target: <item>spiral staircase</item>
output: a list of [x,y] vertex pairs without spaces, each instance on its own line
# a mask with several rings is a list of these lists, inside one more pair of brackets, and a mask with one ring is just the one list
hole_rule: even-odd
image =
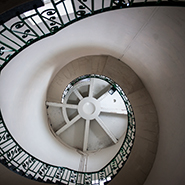
[[91,184],[98,185],[105,184],[148,185],[177,184],[181,185],[185,183],[184,173],[185,163],[184,135],[185,127],[183,123],[185,106],[184,96],[185,88],[184,82],[185,14],[185,8],[177,6],[185,6],[185,1],[158,1],[76,0],[56,0],[42,1],[36,0],[34,1],[12,1],[12,3],[1,1],[0,32],[0,63],[1,67],[0,90],[0,103],[1,107],[0,124],[0,180],[1,184],[40,184],[44,183],[53,184]]

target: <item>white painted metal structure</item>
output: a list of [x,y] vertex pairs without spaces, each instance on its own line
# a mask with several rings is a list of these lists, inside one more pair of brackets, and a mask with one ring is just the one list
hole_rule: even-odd
[[46,105],[49,106],[47,110],[48,111],[49,123],[54,132],[59,138],[70,146],[86,153],[98,151],[100,149],[105,148],[117,143],[120,138],[125,136],[127,129],[127,124],[128,120],[127,115],[127,111],[123,100],[117,90],[112,87],[108,82],[102,79],[98,78],[91,77],[87,77],[82,79],[72,86],[60,103],[52,102],[46,102]]

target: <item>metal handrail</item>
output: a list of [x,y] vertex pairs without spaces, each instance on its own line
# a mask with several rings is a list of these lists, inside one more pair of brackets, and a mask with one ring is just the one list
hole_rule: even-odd
[[31,11],[27,11],[31,14],[27,15],[23,13],[18,15],[14,17],[13,24],[11,20],[4,23],[0,23],[0,70],[2,70],[11,59],[25,48],[28,46],[41,39],[54,34],[65,27],[77,21],[90,16],[107,11],[119,9],[132,7],[151,6],[185,6],[185,0],[177,1],[167,0],[169,1],[163,0],[150,1],[146,0],[101,0],[97,1],[93,0],[51,0],[51,8],[48,9],[43,6],[39,8],[36,8]]
[[[51,0],[50,8],[41,7],[31,10],[26,13],[17,14],[17,16],[0,25],[0,70],[2,70],[11,60],[14,57],[25,48],[41,39],[54,34],[65,27],[77,21],[90,16],[100,13],[113,10],[132,7],[153,6],[185,6],[185,1],[177,1],[167,0],[169,1],[158,0],[150,2],[146,0],[141,0],[136,2],[133,0],[100,0],[96,1],[92,0]],[[86,184],[100,184],[101,180],[105,182],[115,177],[116,175],[124,165],[127,160],[133,145],[135,134],[135,120],[133,111],[130,102],[124,93],[115,85],[116,90],[120,93],[125,103],[128,114],[128,127],[125,139],[120,149],[113,159],[104,167],[98,171],[93,173],[87,172],[80,172],[64,167],[48,164],[36,158],[23,149],[10,134],[3,119],[2,113],[0,111],[0,162],[13,171],[28,178],[44,182],[62,184],[75,184],[79,185]]]
[[[67,184],[75,184],[79,185],[86,184],[100,184],[101,181],[106,182],[115,177],[116,175],[124,165],[127,160],[129,156],[134,142],[136,128],[135,130],[135,119],[131,104],[122,89],[113,81],[109,78],[105,76],[93,75],[85,75],[77,80],[81,80],[88,77],[99,78],[105,80],[118,91],[124,102],[127,110],[128,116],[128,125],[126,135],[121,147],[118,152],[115,156],[108,164],[98,171],[94,172],[81,172],[70,169],[66,167],[57,166],[49,164],[38,159],[33,156],[23,149],[16,141],[11,135],[6,126],[4,122],[2,115],[0,111],[0,162],[13,171],[21,175],[35,180],[44,182],[48,183]],[[72,86],[77,81],[71,83]],[[68,88],[65,89],[68,90]]]

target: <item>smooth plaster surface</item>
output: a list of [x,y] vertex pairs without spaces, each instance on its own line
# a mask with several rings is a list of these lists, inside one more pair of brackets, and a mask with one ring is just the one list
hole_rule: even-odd
[[[88,56],[76,59],[65,66],[59,71],[52,81],[48,89],[47,96],[47,101],[60,102],[62,93],[68,84],[73,80],[78,77],[82,75],[89,74],[98,74],[107,76],[112,79],[119,84],[129,99],[133,108],[136,120],[136,130],[137,128],[133,150],[129,158],[129,163],[126,168],[124,168],[125,174],[122,178],[125,181],[131,182],[130,174],[128,179],[128,174],[126,173],[130,169],[138,168],[139,172],[144,171],[145,173],[143,179],[139,182],[143,183],[147,176],[150,171],[154,161],[157,149],[158,141],[158,122],[157,113],[154,105],[150,96],[140,80],[133,70],[122,62],[117,59],[110,56],[99,55],[97,56]],[[120,143],[116,144],[116,145],[93,154],[89,154],[88,158],[87,171],[94,171],[95,167],[100,169],[117,153]],[[132,172],[132,174],[138,181],[138,170]],[[108,155],[104,156],[105,152]],[[143,160],[138,161],[139,158]]]
[[[50,48],[50,52],[46,54],[48,58],[48,68],[43,68],[43,70],[49,69],[53,62],[49,60],[52,55],[61,59],[61,63],[55,64],[61,67],[65,65],[67,62],[84,55],[103,54],[108,54],[120,59],[133,69],[141,79],[149,92],[153,100],[157,110],[159,121],[159,144],[154,164],[150,173],[144,185],[163,185],[165,184],[172,185],[176,184],[181,185],[185,184],[184,170],[185,172],[185,149],[184,145],[185,137],[185,123],[184,125],[185,116],[184,112],[185,108],[185,98],[184,100],[185,85],[184,81],[185,77],[185,54],[184,50],[185,46],[185,9],[173,7],[154,7],[152,8],[133,8],[106,13],[83,20],[68,27],[61,31],[61,42],[55,42],[58,49],[54,49]],[[34,50],[34,57],[40,57],[36,66],[38,67],[35,71],[38,76],[34,77],[40,79],[38,68],[42,66],[42,53],[48,46],[46,41],[50,38],[43,40],[45,48],[37,52]],[[109,184],[125,184],[126,182],[122,181],[122,173],[124,170]],[[130,184],[138,184],[137,178],[130,176],[133,182]],[[21,57],[25,58],[28,56],[23,52],[16,57]],[[30,64],[27,64],[26,70],[31,70]],[[4,182],[7,184],[11,181],[7,178]],[[25,50],[33,49],[34,45]],[[142,174],[137,177],[143,179]],[[55,40],[55,36],[50,37]],[[60,52],[60,56],[55,55]],[[32,181],[30,184],[34,184]]]

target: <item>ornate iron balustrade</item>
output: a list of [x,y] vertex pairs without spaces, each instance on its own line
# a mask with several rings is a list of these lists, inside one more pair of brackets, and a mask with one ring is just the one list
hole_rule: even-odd
[[[118,152],[112,160],[104,167],[100,170],[92,173],[88,172],[81,172],[75,171],[65,167],[55,166],[44,162],[36,158],[24,150],[15,140],[11,135],[8,130],[3,120],[2,114],[0,113],[0,162],[13,171],[19,174],[28,178],[36,180],[41,182],[63,184],[68,184],[72,185],[74,184],[78,185],[87,184],[99,184],[102,182],[106,182],[111,180],[119,171],[124,165],[128,158],[132,148],[135,136],[135,119],[133,111],[130,103],[128,99],[120,87],[108,78],[104,77],[104,79],[114,87],[114,89],[118,91],[123,100],[124,100],[128,115],[128,124],[127,131],[124,142]],[[94,78],[100,78],[97,74]],[[87,74],[84,78],[88,77]]]
[[5,23],[1,23],[0,28],[0,69],[2,70],[11,59],[18,53],[31,44],[43,38],[53,34],[57,32],[67,26],[77,21],[89,16],[100,13],[112,10],[131,7],[146,6],[185,6],[185,1],[159,0],[154,1],[142,0],[97,0],[99,1],[91,0],[51,0],[50,8],[44,7],[36,8],[33,10],[27,12],[27,14],[20,14]]
[[[1,22],[0,29],[0,69],[2,70],[11,60],[14,57],[26,47],[41,39],[54,34],[65,27],[77,21],[92,15],[112,10],[124,8],[144,6],[185,6],[185,1],[159,0],[154,1],[140,0],[97,0],[99,1],[91,0],[52,0],[49,8],[46,6],[34,9],[25,13],[20,14],[6,22]],[[85,173],[76,171],[63,167],[51,165],[41,161],[25,151],[15,140],[11,135],[6,127],[1,112],[0,113],[0,162],[15,172],[34,180],[51,183],[66,184],[75,184],[79,185],[84,184],[98,184],[102,181],[106,182],[115,177],[126,161],[132,148],[135,135],[135,120],[131,105],[126,96],[122,93],[118,87],[115,87],[122,97],[126,105],[128,113],[128,126],[126,136],[122,146],[112,161],[109,162],[105,167],[98,171],[93,173]]]

